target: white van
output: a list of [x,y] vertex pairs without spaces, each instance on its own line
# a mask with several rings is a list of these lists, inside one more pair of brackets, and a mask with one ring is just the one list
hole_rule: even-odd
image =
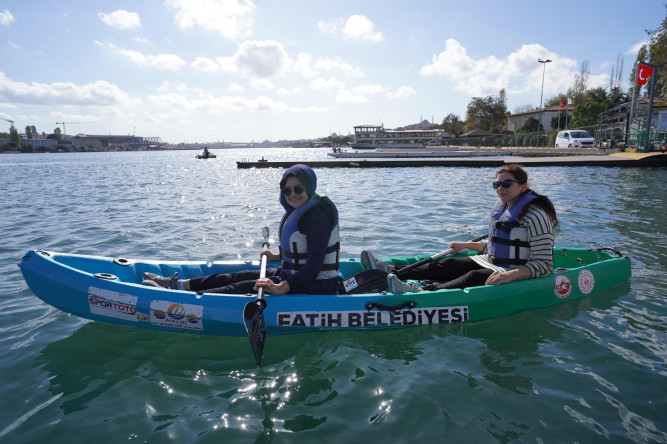
[[595,139],[587,132],[583,130],[568,130],[564,131],[560,131],[557,135],[555,141],[555,148],[593,148],[595,145]]

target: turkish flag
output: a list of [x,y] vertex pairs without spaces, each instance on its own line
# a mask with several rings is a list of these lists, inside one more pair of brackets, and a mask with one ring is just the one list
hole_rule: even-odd
[[654,67],[642,64],[639,64],[637,70],[637,84],[640,85],[644,85],[647,83],[648,79],[654,71]]
[[565,106],[563,102],[564,101],[560,101],[560,108],[563,109],[565,108]]

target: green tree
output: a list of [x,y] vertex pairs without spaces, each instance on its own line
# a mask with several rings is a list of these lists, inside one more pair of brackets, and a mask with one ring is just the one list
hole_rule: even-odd
[[474,97],[468,105],[466,114],[465,131],[471,131],[477,128],[493,132],[499,132],[505,129],[507,117],[506,94],[503,88],[497,97],[492,96],[488,96],[484,98]]
[[[666,16],[663,20],[660,27],[654,30],[648,30],[646,31],[650,38],[649,45],[649,62],[654,65],[658,65],[667,62],[667,13]],[[663,66],[661,75],[658,75],[656,84],[655,97],[664,97],[667,92],[667,77],[664,73],[665,68]],[[667,4],[665,6],[667,10]]]
[[599,114],[601,113],[610,107],[610,102],[606,91],[602,88],[596,88],[586,92],[580,99],[573,112],[572,122],[568,126],[572,128],[596,125],[599,120]]
[[[537,132],[541,130],[544,130],[543,125],[539,124],[538,119],[537,119],[533,117],[529,117],[524,124],[518,131],[520,133],[530,133]],[[539,125],[540,128],[538,128],[538,123]]]
[[26,137],[27,139],[31,139],[35,136],[37,135],[36,127],[28,125],[28,126],[25,127],[25,131]]
[[56,127],[53,134],[55,135],[56,140],[60,141],[62,138],[62,134],[60,128]]
[[566,116],[567,118],[568,126],[569,127],[569,123],[572,119],[572,115],[568,113],[567,116],[565,112],[564,111],[560,113],[560,122],[558,116],[554,116],[551,121],[551,128],[554,129],[563,129],[567,126],[565,124],[566,122]]
[[443,120],[442,125],[442,129],[446,132],[452,135],[458,135],[463,133],[465,127],[465,123],[461,120],[459,116],[453,113],[449,113]]
[[10,140],[13,145],[15,149],[20,150],[20,136],[17,130],[12,126],[10,130]]

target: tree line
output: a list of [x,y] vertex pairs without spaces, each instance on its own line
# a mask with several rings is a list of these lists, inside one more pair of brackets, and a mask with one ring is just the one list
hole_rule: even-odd
[[[623,77],[623,60],[620,54],[612,68],[608,88],[588,88],[589,60],[583,61],[571,85],[566,91],[546,100],[543,107],[558,106],[562,103],[567,104],[569,98],[575,106],[571,114],[563,115],[563,119],[567,118],[568,126],[573,128],[597,125],[600,113],[617,105],[630,101],[635,93],[637,97],[648,97],[650,93],[651,81],[644,86],[636,85],[636,75],[637,63],[646,62],[656,65],[667,62],[667,15],[657,29],[645,31],[649,38],[648,43],[643,45],[637,53],[636,61],[629,75],[630,89],[623,91],[621,85]],[[440,126],[446,132],[453,135],[459,135],[477,128],[499,134],[507,133],[507,118],[512,114],[508,111],[506,103],[506,93],[503,88],[496,96],[473,97],[467,107],[465,121],[456,114],[450,113],[444,118]],[[664,97],[667,90],[667,75],[658,76],[655,88],[655,97]],[[538,132],[544,129],[537,119],[529,118],[519,132]],[[525,105],[515,108],[515,113],[539,109],[530,105]],[[555,116],[550,127],[554,128],[559,126]]]

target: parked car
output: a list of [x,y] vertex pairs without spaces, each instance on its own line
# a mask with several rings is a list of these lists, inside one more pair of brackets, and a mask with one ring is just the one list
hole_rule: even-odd
[[567,130],[565,131],[560,131],[557,135],[555,141],[555,148],[591,148],[595,146],[595,140],[586,130]]

